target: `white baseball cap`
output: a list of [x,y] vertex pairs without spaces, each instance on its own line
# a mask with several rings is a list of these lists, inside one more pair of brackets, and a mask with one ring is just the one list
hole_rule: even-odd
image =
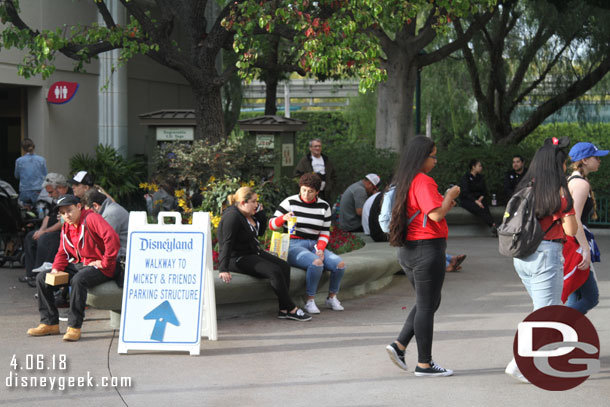
[[380,182],[380,177],[376,174],[372,173],[365,175],[365,178],[369,180],[373,185],[378,186]]

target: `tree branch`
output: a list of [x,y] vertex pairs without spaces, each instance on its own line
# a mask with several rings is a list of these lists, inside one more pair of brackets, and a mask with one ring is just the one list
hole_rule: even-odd
[[549,116],[568,103],[581,96],[599,82],[610,70],[610,56],[607,56],[596,69],[592,71],[581,79],[575,82],[562,93],[553,97],[537,108],[527,121],[512,131],[509,136],[501,140],[501,144],[517,144],[522,140],[544,121]]
[[[466,31],[459,35],[456,40],[432,52],[418,56],[418,66],[421,67],[426,66],[439,61],[461,48],[463,48],[482,27],[484,27],[494,14],[495,10],[475,16],[475,18]],[[459,21],[457,18],[454,23]],[[460,29],[461,27],[461,21],[460,23]]]

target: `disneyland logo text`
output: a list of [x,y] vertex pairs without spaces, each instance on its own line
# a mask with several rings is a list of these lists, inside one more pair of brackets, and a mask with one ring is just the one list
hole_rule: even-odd
[[178,240],[175,238],[168,238],[164,240],[157,240],[146,238],[140,238],[140,244],[139,251],[154,250],[164,250],[170,252],[175,250],[192,251],[193,249],[193,239],[185,240]]

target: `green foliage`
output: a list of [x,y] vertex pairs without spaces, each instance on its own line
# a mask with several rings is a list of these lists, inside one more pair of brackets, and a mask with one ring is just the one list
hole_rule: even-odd
[[146,162],[141,158],[124,159],[113,147],[105,146],[100,144],[96,148],[94,157],[87,154],[78,154],[72,157],[69,162],[70,168],[70,172],[72,175],[79,171],[84,170],[90,173],[94,178],[95,182],[99,185],[117,201],[128,209],[141,209],[145,207],[145,203],[139,193],[139,184],[146,180]]
[[[467,146],[451,145],[447,148],[439,147],[438,152],[438,165],[430,174],[438,184],[440,191],[444,191],[452,184],[459,184],[461,178],[468,170],[468,162],[474,158],[481,160],[484,168],[483,172],[489,193],[496,193],[499,203],[504,203],[508,200],[503,193],[503,183],[504,175],[511,167],[511,159],[514,154],[520,154],[525,158],[527,167],[537,150],[546,138],[569,136],[571,141],[570,147],[580,141],[592,142],[604,149],[610,148],[610,140],[608,136],[610,132],[610,124],[606,123],[591,124],[582,126],[576,123],[559,123],[540,126],[517,146],[503,146],[495,145]],[[599,197],[610,196],[610,164],[602,157],[602,164],[597,173],[591,174],[590,180],[593,189]]]
[[[77,25],[59,27],[53,30],[37,30],[21,29],[14,25],[8,23],[12,21],[8,11],[11,5],[4,5],[0,3],[0,20],[5,26],[0,35],[0,46],[6,49],[15,48],[26,51],[26,55],[18,67],[18,74],[26,78],[40,74],[44,80],[48,78],[55,72],[55,59],[58,52],[68,53],[75,61],[74,70],[78,72],[84,72],[84,64],[89,63],[97,55],[90,55],[93,47],[102,47],[109,49],[119,49],[120,54],[117,65],[113,69],[125,65],[127,61],[137,54],[145,54],[159,50],[159,45],[151,41],[143,32],[140,24],[133,16],[129,15],[129,20],[125,26],[108,27],[94,22],[89,25]],[[17,4],[17,12],[20,11]]]
[[163,144],[156,150],[155,159],[155,171],[158,176],[177,185],[181,185],[192,190],[202,188],[211,176],[217,179],[226,178],[235,178],[244,180],[253,179],[260,179],[265,175],[252,137],[233,137],[215,144],[210,143],[206,140],[197,140],[192,143],[186,142],[175,142]]
[[336,0],[296,0],[273,1],[248,0],[234,4],[223,23],[223,27],[236,31],[233,48],[240,58],[236,65],[243,77],[249,79],[257,75],[256,62],[261,58],[264,38],[253,34],[261,29],[272,34],[280,27],[288,27],[296,33],[293,39],[294,60],[299,61],[299,66],[311,75],[334,78],[359,77],[361,91],[372,89],[386,78],[386,71],[380,66],[383,55],[380,38],[397,33],[416,20],[419,14],[429,13],[432,22],[431,27],[441,33],[445,33],[453,18],[466,16],[494,5],[497,0],[414,0],[398,4],[392,0],[370,0],[358,1]]
[[[559,138],[566,136],[570,138],[570,147],[579,142],[590,142],[595,144],[602,149],[610,149],[610,123],[599,123],[582,125],[578,123],[556,123],[547,125],[540,126],[518,145],[534,150],[540,147],[546,138],[556,137]],[[606,157],[602,157],[602,164],[597,172],[590,176],[591,185],[593,189],[599,197],[606,196],[610,196],[610,160]]]
[[373,146],[375,145],[376,127],[376,118],[377,92],[368,92],[349,99],[349,105],[343,110],[343,118],[348,125],[348,142],[361,142]]
[[424,68],[421,73],[422,95],[422,109],[421,120],[423,129],[425,125],[427,113],[431,114],[433,139],[441,146],[446,146],[451,142],[470,141],[469,133],[474,128],[477,116],[475,102],[472,96],[472,88],[466,67],[462,61],[451,58],[447,58]]
[[271,217],[283,199],[298,192],[298,187],[293,179],[283,179],[277,182],[266,181],[258,185],[253,181],[243,182],[245,181],[235,178],[226,177],[221,179],[211,179],[201,190],[203,198],[201,207],[194,209],[209,212],[218,215],[227,205],[227,197],[235,192],[242,186],[251,186],[259,196],[259,201],[263,207],[268,218]]
[[222,210],[226,207],[227,203],[226,201],[228,196],[235,193],[243,184],[236,178],[227,178],[229,177],[216,180],[214,178],[201,189],[203,198],[201,207],[193,209],[198,211],[210,212],[216,215],[221,214]]
[[438,159],[437,166],[428,174],[433,177],[439,186],[439,191],[443,192],[451,185],[459,185],[462,176],[468,172],[468,164],[471,159],[476,159],[480,160],[483,166],[483,173],[489,195],[487,199],[494,193],[497,195],[498,202],[505,203],[508,198],[504,196],[503,189],[503,182],[505,173],[511,168],[512,158],[513,154],[520,154],[525,158],[527,166],[533,156],[535,149],[520,146],[508,148],[505,146],[492,145],[488,146],[460,146],[445,148],[439,147],[437,154]]

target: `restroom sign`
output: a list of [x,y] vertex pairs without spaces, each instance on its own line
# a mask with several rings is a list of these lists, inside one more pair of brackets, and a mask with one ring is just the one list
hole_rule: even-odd
[[69,102],[75,95],[78,89],[79,85],[78,83],[74,82],[59,81],[52,84],[49,89],[47,97],[47,102],[55,104],[63,104]]
[[[200,339],[203,334],[213,341],[217,338],[215,300],[211,261],[211,243],[209,213],[195,212],[192,225],[182,225],[180,213],[174,212],[160,212],[158,224],[148,224],[145,212],[130,212],[125,278],[118,353],[126,353],[130,349],[139,350],[188,351],[192,356],[200,353]],[[164,223],[168,219],[175,219],[175,223]]]

